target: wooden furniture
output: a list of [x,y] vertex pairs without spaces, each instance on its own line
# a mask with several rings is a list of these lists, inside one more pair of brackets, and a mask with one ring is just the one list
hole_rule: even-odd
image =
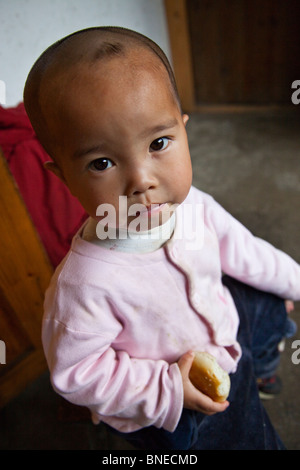
[[5,160],[0,150],[0,179],[1,183],[0,196],[0,225],[1,229],[0,242],[0,339],[5,345],[5,364],[0,364],[0,407],[4,406],[10,400],[22,391],[24,387],[37,377],[47,368],[41,344],[41,323],[43,307],[44,292],[49,283],[53,270],[35,229],[24,203]]
[[300,0],[165,0],[165,5],[175,74],[183,108],[186,112],[211,110],[215,111],[226,110],[274,108],[285,106],[293,107],[291,100],[292,91],[291,86],[294,80],[300,79]]

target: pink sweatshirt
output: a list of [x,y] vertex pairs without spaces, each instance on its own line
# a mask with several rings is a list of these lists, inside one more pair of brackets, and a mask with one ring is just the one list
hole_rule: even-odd
[[[260,239],[256,238],[209,196],[192,187],[186,201],[177,209],[175,231],[172,238],[161,249],[145,254],[131,254],[102,248],[82,239],[80,233],[75,236],[69,253],[56,271],[46,294],[42,338],[54,389],[72,403],[89,407],[94,424],[102,421],[123,432],[129,432],[152,425],[174,431],[182,412],[183,398],[181,375],[176,361],[188,350],[204,350],[214,355],[222,367],[229,372],[235,372],[241,353],[240,347],[236,340],[239,321],[234,303],[228,290],[221,284],[222,271],[253,286],[292,300],[300,300],[300,266],[287,255]],[[198,237],[194,234],[198,219]]]

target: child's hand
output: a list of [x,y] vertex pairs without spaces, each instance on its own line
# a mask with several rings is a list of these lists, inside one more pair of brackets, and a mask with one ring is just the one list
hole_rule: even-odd
[[289,300],[285,300],[285,304],[286,310],[288,314],[292,312],[294,309],[294,305],[293,301]]
[[215,402],[209,397],[205,395],[195,388],[189,379],[189,373],[194,357],[193,352],[188,352],[182,356],[178,362],[178,365],[182,376],[184,396],[184,408],[192,409],[203,413],[207,415],[212,415],[218,412],[222,412],[229,406],[229,402],[227,401],[221,403]]

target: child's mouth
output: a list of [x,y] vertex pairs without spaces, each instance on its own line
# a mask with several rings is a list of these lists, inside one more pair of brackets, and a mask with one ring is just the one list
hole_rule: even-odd
[[150,205],[145,205],[143,209],[139,211],[141,216],[151,216],[160,212],[167,206],[167,203],[154,203]]

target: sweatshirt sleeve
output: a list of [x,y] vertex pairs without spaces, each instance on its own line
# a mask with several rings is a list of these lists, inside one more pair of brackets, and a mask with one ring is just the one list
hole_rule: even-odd
[[97,324],[94,324],[93,331],[77,325],[67,326],[66,322],[52,318],[51,309],[65,308],[74,314],[76,308],[76,317],[85,317],[87,306],[76,302],[76,293],[63,305],[57,305],[62,303],[62,294],[56,295],[60,300],[54,300],[50,290],[47,294],[45,304],[45,314],[43,322],[42,335],[44,349],[50,372],[52,385],[55,391],[71,403],[88,407],[92,414],[92,419],[95,424],[103,421],[119,431],[126,432],[132,432],[141,428],[152,425],[162,427],[171,432],[176,428],[182,411],[183,401],[183,395],[181,375],[177,364],[169,365],[166,361],[131,358],[125,351],[113,349],[112,343],[123,327],[116,319],[114,323],[108,314],[104,319],[100,332]]
[[300,265],[288,255],[282,251],[276,248],[269,243],[255,236],[245,227],[216,202],[211,199],[207,209],[207,213],[209,221],[213,226],[219,240],[220,254],[222,271],[227,274],[243,282],[261,290],[275,294],[284,299],[288,299],[296,301],[300,300]]

